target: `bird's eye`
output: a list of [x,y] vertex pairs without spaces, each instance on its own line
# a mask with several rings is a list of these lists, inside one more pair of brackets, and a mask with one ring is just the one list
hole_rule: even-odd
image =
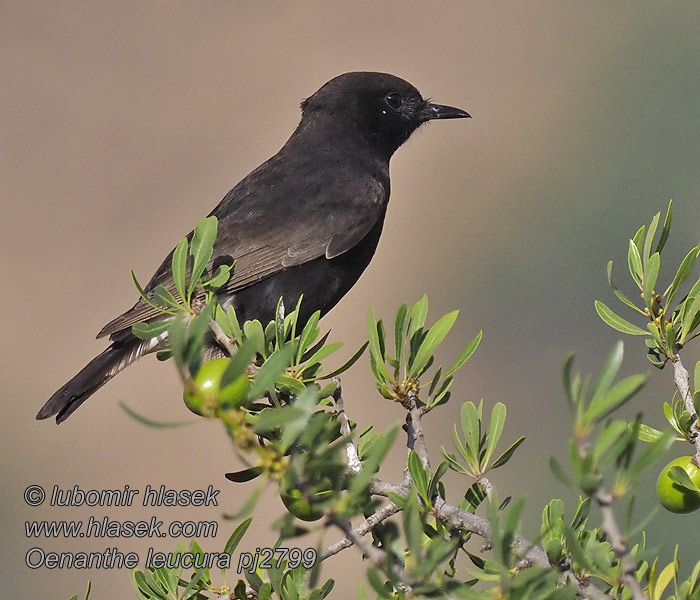
[[402,94],[394,92],[389,94],[385,96],[385,101],[389,107],[394,110],[398,110],[402,105],[404,100]]

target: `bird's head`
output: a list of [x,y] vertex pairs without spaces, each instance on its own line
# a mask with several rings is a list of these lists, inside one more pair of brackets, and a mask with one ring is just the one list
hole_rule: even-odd
[[373,146],[390,156],[421,125],[429,120],[471,117],[468,113],[457,108],[432,103],[424,98],[416,88],[405,80],[389,74],[370,72],[352,72],[335,77],[302,103],[303,119],[313,119],[324,116],[340,123],[351,122]]

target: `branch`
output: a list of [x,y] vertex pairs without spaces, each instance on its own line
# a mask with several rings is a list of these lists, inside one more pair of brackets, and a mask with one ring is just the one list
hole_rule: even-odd
[[229,356],[233,356],[237,352],[237,348],[235,344],[226,334],[223,330],[220,324],[213,319],[210,319],[209,326],[218,344],[227,352]]
[[330,518],[331,522],[341,529],[351,541],[355,545],[360,549],[365,556],[379,569],[383,571],[387,571],[404,586],[409,587],[405,580],[405,573],[404,568],[392,562],[387,561],[387,555],[385,551],[367,541],[353,529],[350,523],[331,514]]
[[693,460],[698,467],[700,467],[700,426],[693,402],[693,395],[690,389],[690,377],[689,373],[685,368],[680,359],[680,354],[676,351],[675,360],[672,361],[674,369],[674,378],[675,384],[683,400],[686,410],[691,414],[691,420],[690,431],[692,442],[695,446],[695,455]]
[[430,469],[430,460],[425,441],[424,431],[422,427],[421,419],[423,414],[422,409],[418,407],[416,393],[412,390],[407,393],[407,407],[409,410],[406,420],[406,428],[408,440],[407,444],[410,449],[414,450],[418,455],[424,468]]
[[[342,396],[341,383],[338,377],[332,379],[336,385],[336,389],[333,394],[339,421],[341,434],[346,437],[350,437],[352,433],[349,420],[345,411]],[[349,441],[346,445],[346,452],[348,460],[348,467],[353,474],[359,473],[362,468],[357,449],[353,442]]]
[[[321,560],[328,558],[355,544],[378,568],[383,568],[386,557],[380,549],[365,541],[363,537],[382,522],[402,510],[396,503],[389,502],[365,519],[361,525],[352,530],[350,523],[339,521],[332,517],[332,522],[342,529],[346,535],[321,552]],[[434,501],[432,512],[435,517],[454,530],[478,535],[490,546],[492,542],[491,525],[487,520],[472,513],[449,504],[438,496]],[[421,420],[423,413],[416,401],[416,393],[410,390],[407,395],[408,413],[406,421],[407,445],[417,453],[424,467],[430,469],[430,461]],[[514,550],[522,558],[519,568],[525,568],[535,565],[545,569],[554,568],[543,549],[533,544],[519,534],[514,537]],[[562,570],[562,584],[566,581],[571,583],[578,595],[589,600],[612,600],[609,596],[593,585],[579,580],[571,570],[567,568]],[[386,496],[391,492],[405,498],[409,493],[413,483],[407,473],[402,483],[397,486],[379,479],[374,479],[369,490],[373,495]],[[339,391],[336,400],[339,417],[347,420],[343,410],[342,399]],[[480,482],[488,496],[492,487],[487,478]],[[402,582],[403,569],[400,576],[395,572],[397,578]],[[344,423],[341,419],[341,432]],[[641,600],[634,594],[635,600]]]
[[[449,504],[441,498],[437,498],[434,504],[433,514],[449,527],[456,530],[473,533],[482,538],[490,545],[492,540],[490,523],[485,519],[472,513]],[[537,565],[547,569],[553,568],[544,550],[533,544],[521,536],[516,536],[514,540],[514,547],[516,551],[526,562],[526,566]]]
[[600,488],[593,497],[601,509],[602,517],[601,529],[606,534],[606,538],[620,562],[622,573],[620,581],[628,587],[634,600],[646,600],[646,597],[642,591],[638,581],[635,577],[636,566],[632,560],[629,553],[629,546],[620,529],[615,517],[612,507],[613,497],[606,491]]
[[[385,520],[395,514],[400,512],[401,508],[393,502],[389,502],[378,509],[358,526],[354,530],[357,535],[364,536]],[[371,494],[387,497],[390,491],[405,498],[410,491],[412,484],[411,478],[407,475],[403,482],[399,485],[395,485],[376,479],[372,483],[370,489]],[[352,537],[346,536],[325,549],[321,555],[321,561],[355,544]]]
[[320,560],[324,560],[355,544],[357,538],[365,535],[373,530],[377,526],[384,521],[401,510],[400,507],[391,501],[380,508],[364,520],[358,527],[354,528],[352,536],[347,535],[322,551]]

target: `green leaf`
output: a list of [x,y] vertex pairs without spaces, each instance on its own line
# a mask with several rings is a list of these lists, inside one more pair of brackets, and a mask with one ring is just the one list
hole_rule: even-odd
[[506,407],[503,403],[499,402],[494,405],[492,410],[488,429],[486,435],[486,446],[485,451],[481,460],[481,469],[484,470],[490,459],[502,434],[506,418]]
[[151,600],[154,598],[157,600],[169,600],[167,596],[160,589],[158,585],[154,580],[148,570],[143,571],[136,569],[132,573],[132,580],[136,590],[140,595],[140,597],[146,600]]
[[[626,421],[617,420],[606,423],[594,443],[592,452],[592,456],[595,462],[599,461],[603,456],[621,437],[628,429]],[[617,459],[617,456],[613,456],[610,462]]]
[[230,361],[221,377],[220,390],[237,379],[246,372],[246,370],[253,360],[255,355],[255,344],[247,339],[238,349]]
[[226,309],[226,326],[222,325],[226,334],[240,343],[242,342],[244,335],[233,306],[229,305]]
[[151,298],[147,294],[140,284],[132,269],[131,273],[132,281],[137,289],[140,297],[145,302],[150,306],[155,309],[159,312],[166,313],[171,313],[167,310],[153,302]]
[[386,588],[384,577],[379,570],[375,568],[372,568],[367,571],[367,580],[371,586],[381,599],[390,599],[395,596]]
[[286,375],[280,375],[275,382],[275,386],[279,389],[283,391],[297,396],[305,391],[306,387],[304,383],[294,377]]
[[655,585],[654,584],[652,592],[649,597],[655,600],[660,600],[664,591],[673,580],[677,573],[677,564],[675,561],[668,564],[659,575]]
[[686,309],[683,315],[681,325],[681,338],[680,342],[684,344],[688,336],[697,326],[698,316],[700,313],[700,294],[693,297],[689,296],[686,302]]
[[235,264],[230,265],[222,264],[217,266],[217,267],[211,278],[204,285],[212,290],[220,289],[229,279],[234,268]]
[[385,361],[391,360],[387,357],[386,350],[386,330],[382,319],[377,320],[377,329],[379,344],[380,352],[382,357],[384,357]]
[[592,401],[584,413],[583,419],[587,422],[594,422],[598,421],[608,414],[621,406],[629,400],[645,385],[647,378],[645,375],[634,375],[621,380],[616,384],[606,393],[602,396]]
[[651,251],[653,240],[657,230],[660,217],[660,212],[658,212],[653,218],[646,233],[645,238],[643,252],[643,261],[646,268],[647,262],[651,256]]
[[442,374],[442,369],[438,368],[434,374],[428,390],[428,397],[432,397],[436,389],[437,385],[441,378]]
[[487,497],[480,483],[474,482],[468,489],[464,496],[464,500],[460,503],[460,507],[470,512],[474,513]]
[[322,380],[329,379],[337,376],[341,374],[353,366],[357,360],[361,357],[370,342],[365,342],[355,353],[351,358],[342,365],[336,369],[326,374],[323,374],[315,379]]
[[[459,437],[456,424],[453,424],[452,435],[453,444],[467,464],[472,470],[476,470],[477,464],[476,459],[468,446],[462,443]],[[446,453],[445,455],[448,460],[450,460],[451,465],[456,471],[461,472],[465,470],[455,461],[457,460],[451,461],[451,455]]]
[[649,332],[627,321],[618,315],[602,302],[597,300],[595,302],[595,309],[600,318],[609,326],[618,331],[631,335],[650,335]]
[[428,489],[428,499],[431,500],[436,493],[438,485],[438,483],[443,476],[446,472],[449,467],[448,463],[445,459],[438,464],[438,466],[435,471],[432,475],[429,482]]
[[645,315],[644,311],[635,305],[625,294],[620,291],[614,283],[612,279],[612,272],[613,262],[614,261],[610,260],[607,265],[607,274],[608,282],[615,296],[622,302],[631,308]]
[[409,376],[414,377],[421,373],[434,353],[454,324],[460,311],[452,311],[439,319],[429,330],[425,338],[419,348],[416,354],[410,369]]
[[188,242],[187,238],[183,238],[173,252],[172,260],[171,264],[174,282],[178,293],[182,301],[186,302],[186,272],[188,252]]
[[225,545],[223,552],[232,556],[238,545],[248,529],[252,521],[252,517],[249,517],[241,522],[232,533]]
[[643,283],[643,289],[644,299],[647,306],[651,312],[654,291],[658,276],[660,265],[660,257],[658,253],[651,256],[644,268]]
[[291,364],[293,349],[292,345],[290,344],[280,349],[273,352],[263,364],[257,373],[249,392],[249,397],[254,398],[258,398],[273,388],[276,380]]
[[257,320],[250,321],[246,321],[243,326],[243,333],[245,338],[251,343],[258,354],[264,357],[265,355],[265,334],[261,323]]
[[668,239],[670,232],[672,221],[672,200],[670,200],[668,205],[666,214],[661,234],[656,247],[655,252],[661,253]]
[[566,541],[567,548],[570,553],[578,564],[586,570],[590,572],[594,572],[595,568],[589,559],[578,539],[576,532],[568,525],[564,524],[563,527],[564,536]]
[[483,337],[483,331],[480,331],[469,343],[454,363],[449,367],[444,376],[446,378],[452,375],[465,364],[474,353],[478,347]]
[[661,438],[665,433],[650,426],[641,423],[637,429],[637,436],[639,440],[647,443],[656,441]]
[[[460,421],[465,441],[465,446],[469,453],[469,456],[476,460],[479,455],[481,438],[481,414],[470,400],[462,405],[460,411]],[[478,461],[471,465],[474,469],[478,468]]]
[[550,455],[549,464],[550,469],[557,479],[566,486],[569,487],[573,486],[572,482],[568,476],[566,475],[561,466],[556,459]]
[[243,483],[254,479],[261,475],[263,471],[262,467],[253,467],[245,469],[238,471],[225,473],[225,477],[229,480],[236,483]]
[[218,222],[216,217],[210,216],[201,221],[195,226],[190,249],[190,253],[193,258],[193,264],[187,294],[189,300],[195,287],[199,281],[213,253],[213,248],[217,235],[217,228]]
[[423,295],[423,297],[414,305],[410,308],[407,316],[409,324],[409,329],[408,334],[409,338],[413,337],[413,334],[424,326],[428,310],[428,300],[427,295]]
[[670,305],[674,298],[679,287],[689,276],[693,269],[697,257],[700,249],[697,245],[688,252],[688,253],[684,258],[679,267],[672,282],[662,296],[666,299],[667,305]]
[[397,312],[394,327],[394,338],[395,356],[397,363],[401,364],[404,342],[406,334],[406,330],[408,310],[406,303],[403,303]]
[[319,363],[332,354],[339,350],[342,346],[342,342],[336,342],[320,347],[315,353],[310,356],[306,362],[306,365],[302,371],[302,372],[307,369]]
[[579,498],[579,505],[577,509],[576,513],[572,521],[572,528],[576,530],[585,526],[586,521],[591,507],[592,502],[590,497],[583,499]]
[[633,240],[630,240],[628,251],[628,266],[630,274],[637,284],[641,287],[641,282],[643,274],[643,266],[639,248]]
[[[199,584],[205,577],[207,569],[206,567],[202,567],[196,572],[190,581],[187,585],[183,590],[181,596],[180,595],[181,600],[188,600],[196,594],[198,594],[200,589]],[[177,593],[177,585],[172,592]]]
[[517,440],[503,453],[495,460],[491,466],[492,470],[500,467],[504,465],[508,462],[515,452],[520,445],[525,441],[524,435]]
[[575,408],[579,400],[580,380],[580,376],[572,376],[572,371],[575,355],[571,352],[567,357],[564,363],[562,371],[562,376],[563,384],[569,405],[572,410]]
[[698,279],[683,300],[678,305],[673,315],[673,320],[674,324],[684,320],[686,312],[690,308],[694,298],[700,295],[700,279]]
[[239,519],[244,518],[251,514],[255,508],[265,488],[263,484],[259,484],[248,499],[240,510],[233,514],[226,514],[225,517],[232,519]]
[[[211,321],[211,314],[215,304],[207,304],[199,314],[189,320],[185,332],[184,360],[191,374],[195,375],[198,371],[204,355],[203,350],[205,342],[205,337],[209,331],[209,325]],[[169,334],[169,340],[172,335],[172,327]]]
[[185,421],[169,422],[155,421],[141,415],[133,410],[121,400],[118,402],[121,408],[132,418],[138,422],[146,426],[157,429],[170,429],[192,424],[192,420]]
[[525,497],[519,497],[515,502],[513,506],[503,520],[502,543],[501,553],[508,563],[513,549],[512,544],[513,540],[517,532],[524,507]]
[[384,378],[385,381],[391,381],[391,378],[385,364],[385,358],[381,351],[380,343],[376,320],[374,316],[373,307],[370,307],[367,319],[367,327],[369,342],[370,353],[375,361],[375,366],[379,375]]
[[181,309],[182,307],[169,290],[159,283],[153,291],[153,298],[156,303],[165,307],[176,311]]
[[[328,331],[302,354],[300,362],[303,363],[307,362],[313,355],[325,345],[331,332]],[[284,334],[280,332],[280,342],[276,344],[278,348],[281,346],[284,340]]]
[[149,322],[139,322],[132,325],[132,331],[133,335],[142,340],[149,340],[162,334],[170,328],[172,321],[168,319],[162,320],[156,320]]
[[669,478],[679,486],[688,490],[700,493],[700,489],[690,478],[684,469],[678,466],[672,466],[667,472]]
[[413,450],[411,450],[408,459],[408,469],[414,483],[419,494],[424,501],[429,502],[428,493],[428,479],[425,470],[417,453]]
[[637,248],[641,256],[643,249],[643,241],[645,237],[645,233],[646,227],[642,225],[635,234],[632,239],[633,242]]
[[306,323],[300,335],[295,362],[296,365],[300,362],[302,356],[308,347],[311,346],[318,336],[321,330],[317,327],[320,317],[320,311],[315,311]]
[[599,376],[597,380],[591,397],[592,403],[596,401],[607,391],[617,375],[623,359],[624,351],[624,345],[622,341],[618,341],[606,360]]

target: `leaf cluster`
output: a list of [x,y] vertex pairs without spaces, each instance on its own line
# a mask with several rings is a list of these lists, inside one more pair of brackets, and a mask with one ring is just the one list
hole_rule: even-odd
[[502,435],[507,413],[506,406],[500,401],[493,406],[488,426],[483,432],[483,400],[477,406],[469,400],[460,407],[460,422],[463,440],[460,436],[455,423],[452,433],[453,443],[463,461],[462,464],[453,453],[448,453],[443,448],[443,453],[448,464],[451,469],[465,475],[479,479],[490,470],[501,467],[509,461],[517,449],[525,440],[524,436],[519,438],[503,452],[492,462],[491,461],[498,443]]
[[641,226],[629,241],[627,263],[629,274],[639,290],[642,302],[641,307],[632,301],[613,283],[612,276],[613,261],[609,261],[607,266],[608,282],[618,300],[646,318],[646,330],[623,318],[601,301],[595,300],[595,308],[601,319],[612,328],[629,335],[648,336],[645,342],[648,349],[647,356],[654,366],[662,369],[668,360],[675,360],[676,352],[700,333],[700,277],[684,297],[674,305],[679,288],[690,276],[700,251],[700,246],[696,245],[686,254],[670,283],[663,293],[657,293],[661,261],[661,254],[669,237],[673,214],[671,201],[669,203],[662,228],[655,244],[661,213],[656,214],[648,226]]
[[[367,325],[370,353],[370,365],[378,389],[383,397],[406,404],[409,393],[414,393],[426,411],[449,401],[454,374],[463,366],[476,350],[482,338],[482,332],[478,333],[470,342],[454,362],[444,372],[441,367],[436,369],[429,383],[421,383],[422,378],[434,363],[434,354],[454,325],[459,311],[450,312],[439,319],[429,328],[425,327],[428,310],[428,300],[426,295],[410,308],[405,303],[401,305],[394,320],[393,341],[394,353],[390,356],[387,351],[387,332],[382,320],[376,320],[371,308],[367,318]],[[427,388],[424,401],[420,401],[420,391]]]

